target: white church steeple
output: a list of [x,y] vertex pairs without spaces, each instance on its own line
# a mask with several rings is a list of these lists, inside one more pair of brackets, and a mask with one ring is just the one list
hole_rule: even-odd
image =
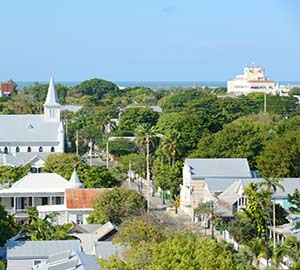
[[74,165],[74,170],[68,184],[68,188],[77,189],[82,188],[84,187],[80,180],[76,171],[76,167]]
[[54,81],[52,77],[51,76],[50,81],[47,96],[46,101],[44,105],[44,114],[47,120],[59,122],[60,120],[60,105],[58,101],[57,93],[55,87]]

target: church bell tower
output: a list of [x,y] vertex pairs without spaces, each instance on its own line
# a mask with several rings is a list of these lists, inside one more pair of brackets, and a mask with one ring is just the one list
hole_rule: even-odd
[[44,106],[44,113],[46,120],[58,122],[60,121],[60,105],[58,101],[57,93],[55,87],[54,81],[52,77],[51,76],[50,81],[47,96]]

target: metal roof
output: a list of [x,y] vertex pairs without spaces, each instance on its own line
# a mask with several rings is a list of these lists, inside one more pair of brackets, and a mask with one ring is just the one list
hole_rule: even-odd
[[79,251],[81,250],[80,241],[78,240],[55,240],[51,241],[8,241],[7,246],[7,259],[16,259],[39,258],[43,258],[47,259],[50,255],[69,250]]
[[123,248],[122,247],[120,244],[114,244],[110,241],[98,241],[100,242],[96,242],[95,248],[96,252],[96,256],[105,260],[109,258],[109,257],[113,255],[117,255],[121,256]]
[[77,269],[78,270],[98,270],[99,266],[96,261],[96,257],[92,255],[88,255],[78,251],[69,250],[69,251],[62,252],[57,254],[51,255],[46,262],[39,264],[33,267],[33,270],[73,270]]
[[37,161],[39,160],[37,159],[46,160],[47,156],[54,153],[38,152],[40,153],[28,152],[19,152],[17,153],[10,153],[4,154],[6,153],[0,153],[0,165],[16,166],[25,165],[25,164]]
[[229,159],[231,158],[196,158],[194,159],[186,159],[184,165],[189,167],[192,179],[203,178],[247,178],[251,177],[251,174],[247,159],[243,158]]
[[47,120],[44,114],[38,115],[31,115],[0,115],[0,126],[6,128],[2,128],[0,134],[0,142],[11,143],[21,143],[32,142],[36,143],[57,142],[59,141],[58,135],[59,137],[60,122],[51,121],[47,121]]
[[61,176],[55,173],[41,173],[33,174],[29,173],[29,174],[22,178],[18,181],[13,184],[10,188],[5,188],[0,190],[0,194],[24,193],[36,193],[43,192],[41,193],[60,192],[65,192],[65,190],[68,186],[69,182]]

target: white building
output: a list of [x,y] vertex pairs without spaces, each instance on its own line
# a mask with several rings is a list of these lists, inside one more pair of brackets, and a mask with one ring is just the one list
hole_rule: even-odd
[[[259,183],[265,180],[262,178],[252,178],[248,179],[239,179],[233,182],[218,198],[220,206],[223,203],[230,211],[231,216],[236,212],[243,208],[245,208],[247,203],[247,196],[244,195],[244,188],[248,186],[250,182],[251,183]],[[277,204],[281,205],[284,209],[288,210],[291,205],[288,200],[288,194],[293,194],[296,189],[300,190],[300,178],[282,178],[279,183],[283,186],[283,190],[277,187],[276,193],[273,195],[272,200]]]
[[0,125],[1,129],[0,136],[0,153],[9,154],[28,152],[37,153],[42,152],[49,153],[53,152],[62,153],[64,152],[64,130],[62,122],[60,119],[60,107],[53,79],[51,77],[46,100],[44,106],[44,114],[38,115],[0,115]]
[[[80,240],[55,240],[53,241],[8,241],[6,245],[7,251],[7,270],[23,270],[42,269],[46,268],[34,268],[38,265],[49,262],[49,258],[54,259],[51,258],[53,254],[70,251],[70,250],[78,252],[82,251],[81,250]],[[62,270],[67,269],[96,269],[94,268],[70,268],[71,259],[68,259],[69,262],[68,267],[62,268],[56,267],[56,265],[52,266],[50,269]]]
[[275,81],[267,79],[265,76],[264,68],[256,66],[252,66],[250,67],[245,67],[244,70],[244,74],[242,75],[237,75],[234,80],[231,80],[227,82],[227,89],[228,93],[235,93],[239,95],[243,94],[246,95],[252,93],[258,92],[269,93],[275,94],[277,90]]
[[204,159],[198,158],[193,159],[186,159],[184,163],[183,172],[183,183],[180,187],[180,208],[186,213],[193,216],[193,209],[198,207],[199,203],[203,203],[216,200],[216,197],[220,194],[237,179],[242,178],[251,178],[251,172],[246,159],[232,159],[226,158],[222,159],[208,158]]
[[29,174],[13,184],[10,188],[5,186],[0,187],[0,203],[4,206],[6,211],[11,214],[14,214],[15,219],[20,221],[26,219],[28,215],[27,210],[28,207],[37,207],[43,205],[50,205],[58,207],[57,205],[63,205],[65,202],[65,196],[66,190],[75,190],[83,187],[79,180],[75,170],[69,181],[55,173],[47,173]]

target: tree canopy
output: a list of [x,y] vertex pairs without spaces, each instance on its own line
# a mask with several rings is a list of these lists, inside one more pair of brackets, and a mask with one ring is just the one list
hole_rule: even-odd
[[139,216],[143,214],[146,208],[146,201],[142,195],[138,193],[134,190],[127,190],[123,188],[114,188],[104,192],[97,197],[94,203],[94,209],[88,218],[89,223],[103,224],[109,221],[117,225],[121,224],[125,219],[130,217]]

